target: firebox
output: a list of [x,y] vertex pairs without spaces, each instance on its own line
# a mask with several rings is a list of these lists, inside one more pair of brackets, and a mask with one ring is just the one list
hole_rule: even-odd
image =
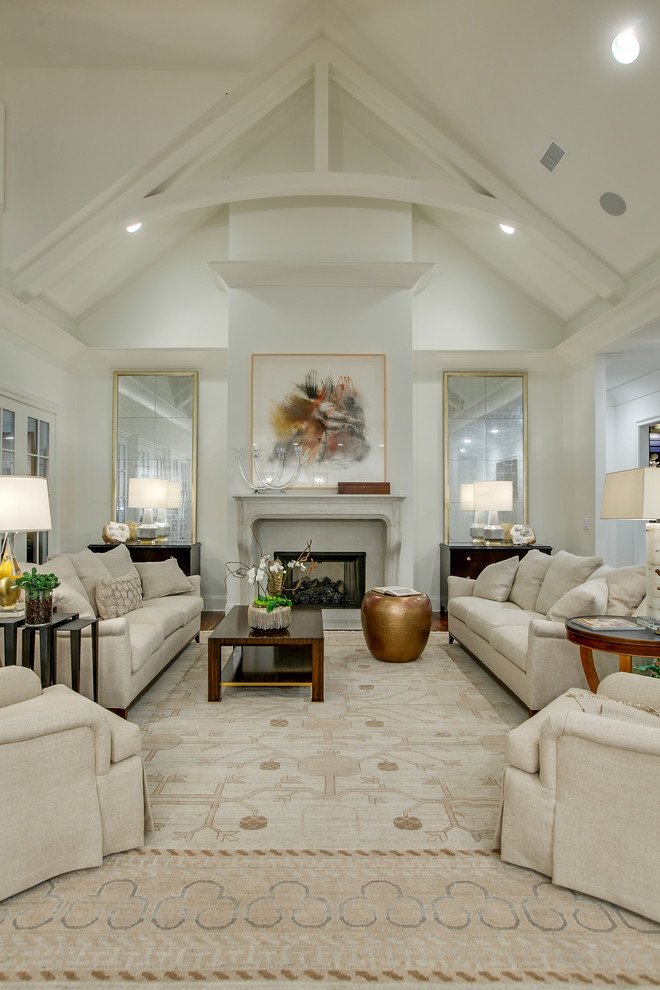
[[[349,551],[333,552],[319,552],[313,549],[312,558],[317,565],[309,575],[303,574],[299,587],[289,595],[294,606],[320,607],[325,609],[336,608],[360,608],[365,591],[366,553]],[[300,551],[277,551],[273,555],[285,564],[299,556]],[[287,593],[301,578],[300,570],[296,569],[289,574],[285,587]]]

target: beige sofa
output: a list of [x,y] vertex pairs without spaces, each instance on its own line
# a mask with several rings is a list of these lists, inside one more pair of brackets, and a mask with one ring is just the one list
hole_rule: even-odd
[[121,719],[61,684],[43,690],[38,675],[26,668],[11,665],[0,669],[0,830],[3,838],[0,847],[0,900],[61,873],[99,865],[105,855],[143,845],[145,829],[152,827],[141,755],[140,727]]
[[581,690],[568,691],[531,719],[508,733],[501,819],[497,839],[503,860],[547,875],[559,885],[605,899],[660,922],[658,879],[660,875],[660,847],[653,832],[660,817],[660,680],[629,673],[613,673],[600,682],[597,695]]
[[[126,545],[121,544],[107,552],[97,555],[87,548],[76,553],[58,553],[36,569],[57,574],[61,583],[54,593],[54,604],[59,611],[76,612],[82,617],[98,616],[98,661],[99,671],[98,700],[101,705],[124,716],[134,702],[184,648],[199,635],[203,605],[199,575],[185,576],[173,558],[166,561],[134,564]],[[81,692],[93,698],[90,627],[82,632]],[[58,637],[58,681],[70,684],[69,635],[60,633]]]
[[[448,628],[450,639],[455,639],[479,660],[532,712],[538,711],[571,687],[587,687],[578,647],[566,640],[565,621],[578,615],[595,614],[631,615],[642,607],[646,586],[645,566],[614,568],[605,565],[601,557],[580,557],[563,551],[551,556],[532,549],[521,561],[516,557],[490,565],[475,579],[450,576],[448,580]],[[618,658],[610,654],[594,653],[600,677],[618,669]]]

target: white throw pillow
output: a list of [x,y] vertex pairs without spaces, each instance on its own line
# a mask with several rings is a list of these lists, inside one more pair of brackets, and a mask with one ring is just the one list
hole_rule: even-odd
[[139,562],[135,565],[142,581],[142,595],[145,600],[194,591],[193,586],[179,566],[175,558],[170,558],[164,561],[150,562]]
[[606,614],[608,598],[608,586],[604,579],[595,580],[591,579],[565,593],[552,607],[546,615],[547,620],[564,622],[577,616]]
[[98,615],[96,604],[96,586],[99,580],[111,576],[107,568],[103,563],[101,554],[96,554],[87,548],[83,550],[69,555],[96,615]]
[[646,565],[631,566],[615,568],[603,576],[608,585],[608,601],[607,614],[630,616],[637,609],[646,593]]
[[587,557],[577,556],[566,551],[560,551],[555,555],[551,557],[551,561],[539,592],[535,607],[536,611],[546,615],[554,604],[568,591],[586,581],[597,568],[603,564],[603,557]]
[[123,544],[119,544],[111,550],[103,552],[102,557],[103,564],[104,564],[112,577],[119,577],[130,575],[139,576],[127,547]]
[[77,589],[67,582],[61,581],[59,586],[53,590],[53,603],[59,612],[77,613],[80,618],[95,618],[95,613],[86,595],[79,592]]
[[[78,575],[70,554],[64,553],[60,553],[49,557],[45,563],[36,566],[38,573],[55,573],[61,582],[68,584],[75,591],[86,599],[89,607],[89,601],[87,593]],[[26,565],[31,569],[32,565]]]
[[521,558],[509,596],[509,600],[524,610],[534,611],[540,589],[552,559],[551,555],[538,550],[531,550]]
[[106,619],[119,617],[141,607],[142,602],[142,588],[139,573],[100,579],[96,586],[96,601],[99,618]]
[[511,590],[519,563],[519,557],[515,556],[488,565],[483,569],[476,579],[473,591],[473,596],[500,602],[506,601]]

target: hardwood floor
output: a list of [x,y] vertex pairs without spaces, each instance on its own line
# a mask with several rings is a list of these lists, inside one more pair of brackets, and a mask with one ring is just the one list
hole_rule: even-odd
[[[201,619],[201,630],[212,630],[221,620],[224,616],[224,611],[203,611]],[[433,612],[432,631],[447,631],[447,618],[446,614],[438,612]]]

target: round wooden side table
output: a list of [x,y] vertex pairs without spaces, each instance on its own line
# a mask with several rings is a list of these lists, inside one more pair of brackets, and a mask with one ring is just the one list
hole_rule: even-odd
[[583,620],[614,624],[612,620],[624,618],[615,616],[583,616],[565,621],[567,639],[579,646],[582,665],[590,690],[596,692],[599,682],[593,658],[593,650],[618,654],[620,670],[626,672],[632,672],[632,656],[654,658],[660,656],[660,635],[655,634],[653,630],[630,619],[625,620],[626,624],[618,628],[604,628],[585,625]]
[[429,598],[425,593],[398,597],[371,590],[365,594],[361,607],[361,623],[367,647],[374,658],[388,662],[410,662],[417,659],[422,653],[428,640],[432,623],[432,606]]

